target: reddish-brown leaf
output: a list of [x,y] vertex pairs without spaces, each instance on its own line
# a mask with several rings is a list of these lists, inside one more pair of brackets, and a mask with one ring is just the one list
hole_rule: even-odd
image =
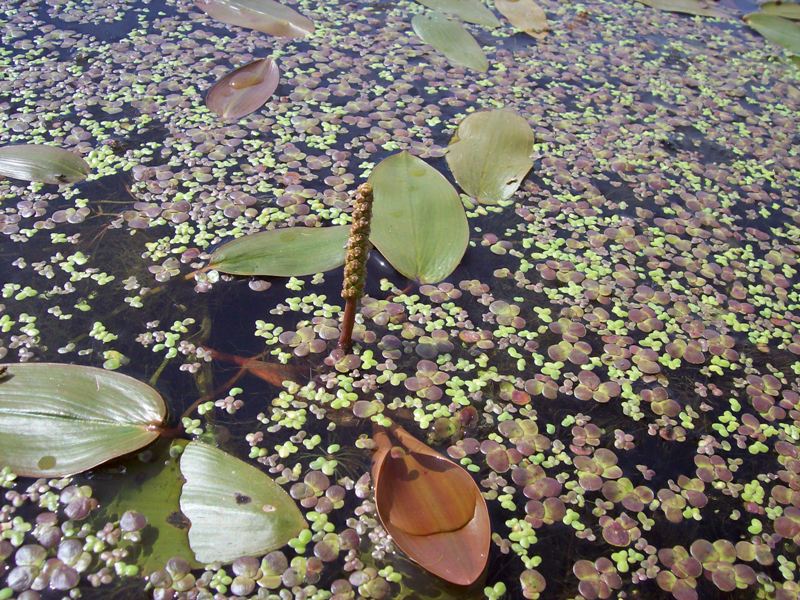
[[204,12],[216,20],[226,23],[260,31],[274,36],[296,38],[304,37],[314,31],[314,25],[311,20],[290,8],[272,0],[260,0],[256,3],[252,0],[196,0],[195,4]]
[[270,363],[240,356],[223,353],[210,348],[206,347],[212,358],[218,361],[238,365],[252,375],[261,379],[277,387],[281,387],[284,380],[285,381],[299,382],[299,377],[298,369],[292,366],[275,363]]
[[276,63],[270,58],[256,60],[232,71],[220,79],[209,91],[206,98],[206,103],[209,109],[225,119],[237,120],[259,109],[272,95],[277,87],[279,79],[279,70]]
[[487,562],[491,533],[487,507],[472,477],[459,466],[419,441],[399,426],[394,425],[389,429],[379,429],[375,435],[377,447],[372,470],[378,515],[399,548],[425,569],[441,578],[458,585],[469,585],[475,582],[484,570]]

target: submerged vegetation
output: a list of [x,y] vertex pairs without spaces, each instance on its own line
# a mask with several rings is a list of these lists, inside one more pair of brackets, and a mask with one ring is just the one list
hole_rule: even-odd
[[685,600],[720,597],[796,599],[800,564],[800,349],[797,241],[800,237],[796,4],[768,1],[745,16],[730,3],[697,0],[561,3],[544,0],[432,0],[330,4],[265,0],[12,2],[0,17],[0,203],[0,248],[5,257],[0,308],[0,531],[0,600],[91,596],[173,598],[608,598],[620,595]]

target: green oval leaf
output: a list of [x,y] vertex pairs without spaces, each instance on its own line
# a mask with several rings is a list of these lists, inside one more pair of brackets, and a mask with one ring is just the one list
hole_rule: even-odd
[[534,164],[531,156],[534,140],[533,131],[525,119],[511,110],[505,109],[473,113],[462,121],[447,150],[446,160],[457,182],[466,193],[481,203],[496,204],[512,196]]
[[6,377],[0,382],[0,464],[7,465],[17,474],[34,477],[53,477],[69,475],[87,470],[111,459],[138,450],[158,437],[166,411],[163,400],[156,390],[145,384],[125,375],[97,368],[73,365],[41,363],[7,365]]
[[469,231],[463,206],[455,189],[439,172],[420,159],[405,151],[383,160],[373,171],[370,177],[374,191],[373,213],[370,240],[399,272],[422,283],[435,283],[447,277],[459,264],[468,245]]
[[637,1],[650,7],[669,12],[676,12],[691,15],[713,17],[731,17],[729,13],[709,0],[637,0]]
[[295,503],[283,489],[260,470],[214,447],[198,442],[191,442],[186,447],[180,461],[181,473],[186,481],[181,494],[180,503],[181,509],[191,523],[189,531],[189,543],[198,560],[204,563],[217,562],[231,562],[242,556],[258,556],[281,547],[308,526]]
[[260,31],[278,37],[301,38],[313,32],[315,28],[311,20],[290,8],[272,0],[196,0],[197,7],[214,19],[229,24]]
[[159,440],[152,449],[156,457],[146,463],[133,459],[127,461],[124,473],[114,477],[109,481],[97,478],[95,485],[98,500],[103,509],[100,526],[112,519],[118,519],[127,511],[136,511],[146,516],[148,524],[141,532],[141,552],[134,560],[144,574],[149,574],[164,567],[169,559],[177,556],[187,560],[194,569],[203,566],[194,557],[189,545],[188,534],[188,520],[180,511],[179,499],[183,482],[180,472],[179,459],[169,456],[170,446],[186,446],[186,440]]
[[29,181],[50,184],[65,184],[79,182],[86,178],[90,171],[90,167],[82,157],[63,149],[51,146],[34,144],[22,144],[0,147],[0,176]]
[[309,275],[330,270],[344,264],[345,246],[349,231],[349,226],[343,225],[323,228],[301,227],[283,228],[244,236],[223,245],[212,254],[209,267],[225,273],[236,275],[280,276],[284,277]]
[[773,2],[767,2],[760,5],[760,12],[771,15],[773,15],[795,20],[800,20],[800,3],[794,2],[777,1]]
[[500,23],[499,19],[479,0],[416,0],[421,4],[433,10],[439,11],[455,15],[464,21],[492,28],[498,27]]
[[788,19],[777,16],[758,13],[752,13],[744,16],[745,22],[772,43],[779,45],[796,55],[800,54],[800,25]]
[[451,64],[464,66],[484,73],[488,68],[488,61],[481,47],[470,33],[458,22],[450,19],[438,12],[430,12],[428,13],[415,15],[412,20],[412,27],[416,34],[425,42],[444,55]]

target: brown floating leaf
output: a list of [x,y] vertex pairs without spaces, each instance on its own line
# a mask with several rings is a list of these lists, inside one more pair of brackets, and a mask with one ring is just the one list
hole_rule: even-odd
[[545,12],[534,0],[495,0],[495,5],[499,12],[508,19],[511,24],[519,30],[533,37],[539,38],[544,37],[549,29],[549,26]]
[[209,91],[206,98],[206,104],[209,109],[225,119],[237,120],[259,109],[272,95],[277,87],[279,80],[279,68],[272,58],[265,58],[256,60],[232,71],[220,79]]
[[457,585],[470,585],[476,581],[486,566],[491,534],[488,512],[485,501],[471,476],[459,466],[421,442],[396,424],[389,429],[379,428],[375,435],[377,447],[372,470],[376,505],[379,517],[399,548],[424,568],[435,575]]
[[276,36],[281,37],[297,38],[304,37],[314,31],[314,25],[311,20],[290,8],[272,0],[196,0],[195,4],[204,12],[214,19],[230,24],[252,29]]

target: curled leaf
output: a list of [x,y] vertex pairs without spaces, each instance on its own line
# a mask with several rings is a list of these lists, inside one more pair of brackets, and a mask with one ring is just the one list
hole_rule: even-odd
[[436,11],[415,15],[412,20],[412,26],[416,34],[425,42],[443,54],[450,63],[467,67],[484,73],[488,68],[488,61],[481,47],[470,33],[458,22],[450,19]]
[[63,149],[51,146],[34,144],[21,144],[0,147],[0,176],[29,181],[50,184],[66,184],[79,182],[86,178],[90,171],[90,167],[82,157]]
[[279,37],[300,38],[314,32],[314,25],[311,20],[290,8],[272,0],[196,0],[195,4],[204,12],[213,18],[222,22],[255,30]]
[[533,165],[532,155],[534,135],[526,120],[509,109],[477,112],[472,114],[462,121],[447,150],[447,162],[457,182],[468,195],[485,204],[496,204],[512,196],[518,188]]
[[272,95],[277,87],[279,80],[279,70],[277,64],[270,58],[256,60],[236,69],[222,77],[209,91],[206,98],[206,103],[209,109],[225,119],[237,120],[259,109]]
[[389,430],[381,428],[374,434],[377,447],[372,470],[377,511],[381,521],[396,543],[410,558],[435,575],[457,585],[469,585],[475,582],[486,566],[491,534],[488,513],[485,501],[471,476],[460,467],[413,437],[399,426],[392,426]]

